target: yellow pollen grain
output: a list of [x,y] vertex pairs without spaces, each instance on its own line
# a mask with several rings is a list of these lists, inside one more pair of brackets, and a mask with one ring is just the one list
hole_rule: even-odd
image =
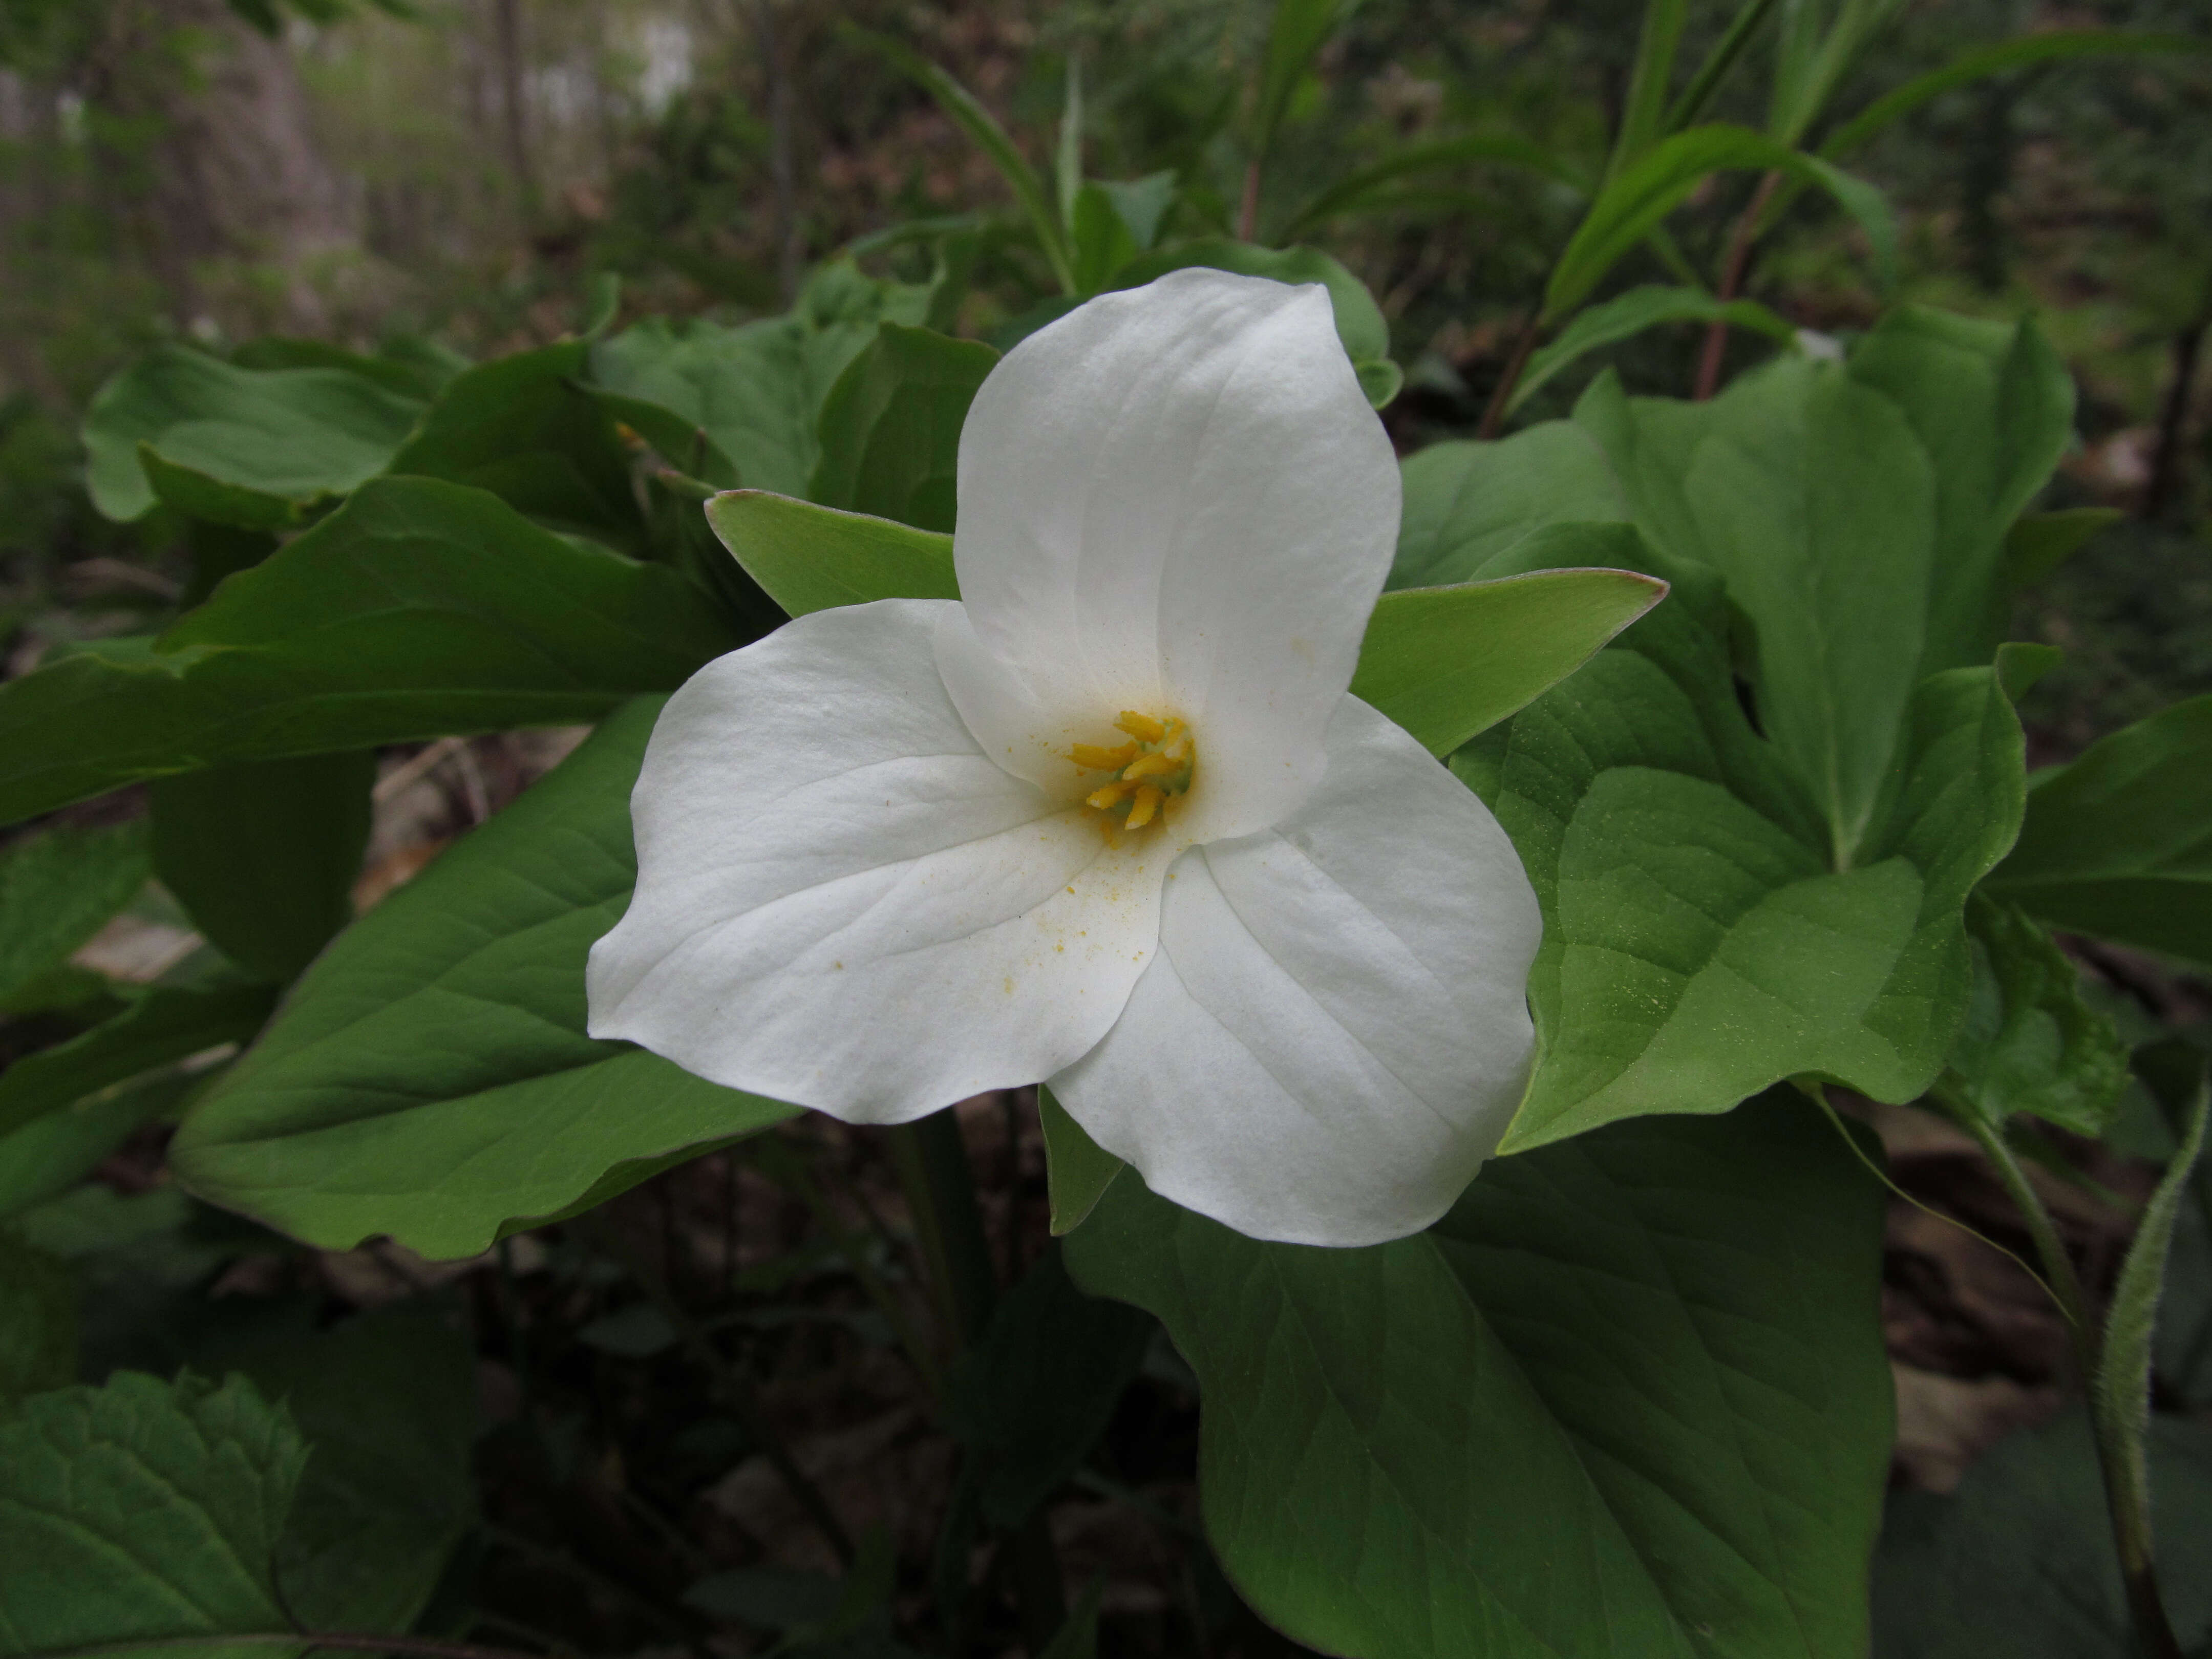
[[1152,821],[1157,813],[1164,799],[1164,791],[1150,783],[1137,787],[1125,827],[1133,830],[1142,827]]
[[1114,723],[1116,728],[1143,742],[1158,743],[1165,737],[1167,731],[1166,724],[1155,718],[1135,711],[1123,710]]

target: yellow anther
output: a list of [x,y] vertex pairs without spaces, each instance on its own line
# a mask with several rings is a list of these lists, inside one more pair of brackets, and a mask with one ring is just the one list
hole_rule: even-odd
[[1102,811],[1109,810],[1132,792],[1133,786],[1117,781],[1100,788],[1086,797],[1086,805]]
[[1138,756],[1121,774],[1124,781],[1133,781],[1148,777],[1163,775],[1180,769],[1180,762],[1169,758],[1163,751]]
[[1114,723],[1116,728],[1143,743],[1158,743],[1167,735],[1167,726],[1163,721],[1135,711],[1123,710]]
[[1158,752],[1164,758],[1178,766],[1192,758],[1194,742],[1188,727],[1178,726],[1172,735],[1163,744]]
[[1090,770],[1118,770],[1130,762],[1138,753],[1138,745],[1133,742],[1110,748],[1079,743],[1073,745],[1069,757],[1078,767]]
[[1164,791],[1152,784],[1143,784],[1136,789],[1126,823],[1127,828],[1133,830],[1141,828],[1151,822],[1157,813],[1164,799]]

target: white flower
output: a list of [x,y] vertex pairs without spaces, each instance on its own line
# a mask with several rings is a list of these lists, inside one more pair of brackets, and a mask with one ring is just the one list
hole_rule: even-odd
[[1396,538],[1401,485],[1391,448],[1337,341],[1326,290],[1193,269],[1089,302],[1013,349],[980,389],[960,438],[955,555],[963,602],[894,600],[816,612],[706,666],[672,698],[655,728],[633,799],[640,881],[626,916],[591,952],[591,1033],[634,1041],[708,1079],[870,1124],[909,1121],[983,1090],[1044,1080],[1098,1144],[1134,1164],[1154,1191],[1259,1238],[1338,1245],[1372,1243],[1420,1230],[1448,1207],[1498,1140],[1523,1088],[1532,1042],[1523,983],[1540,933],[1537,904],[1511,846],[1486,808],[1411,737],[1346,690]]

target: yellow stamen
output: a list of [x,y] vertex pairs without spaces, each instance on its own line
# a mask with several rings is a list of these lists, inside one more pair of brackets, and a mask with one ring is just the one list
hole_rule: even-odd
[[1086,798],[1086,805],[1101,811],[1108,811],[1120,803],[1123,798],[1132,793],[1133,786],[1123,782],[1116,781],[1098,789]]
[[1150,784],[1143,784],[1136,789],[1126,823],[1127,828],[1133,830],[1141,828],[1151,822],[1157,813],[1164,797],[1162,789]]
[[1069,758],[1079,768],[1090,770],[1118,770],[1127,764],[1138,754],[1138,745],[1133,742],[1110,748],[1080,743],[1073,744]]
[[1194,749],[1194,743],[1188,726],[1178,726],[1157,752],[1167,760],[1179,766],[1191,758]]
[[1114,723],[1116,728],[1145,743],[1158,743],[1167,735],[1167,726],[1163,721],[1135,711],[1123,710]]
[[1180,769],[1180,763],[1167,757],[1164,753],[1156,752],[1139,756],[1121,772],[1123,781],[1133,781],[1148,777],[1163,775]]

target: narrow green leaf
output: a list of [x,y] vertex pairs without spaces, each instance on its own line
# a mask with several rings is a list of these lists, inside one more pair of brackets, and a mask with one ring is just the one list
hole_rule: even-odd
[[1776,0],[1744,0],[1726,31],[1716,43],[1680,98],[1668,108],[1662,128],[1666,134],[1675,133],[1700,121],[1731,70],[1775,8]]
[[1949,1080],[1959,1097],[1995,1126],[2018,1113],[2027,1113],[2089,1137],[2101,1135],[2128,1083],[2128,1052],[2112,1021],[2081,1000],[2076,969],[2038,925],[2017,909],[1977,893],[1966,908],[1975,980],[1965,1023],[1947,1063]]
[[1252,147],[1254,156],[1265,156],[1297,89],[1316,55],[1356,9],[1359,0],[1276,0],[1255,97]]
[[1055,194],[1065,228],[1073,238],[1078,197],[1083,186],[1082,145],[1085,118],[1080,54],[1079,50],[1071,52],[1066,61],[1064,101],[1055,159]]
[[2005,571],[2012,584],[2023,586],[2036,584],[2051,575],[2057,567],[2106,528],[2125,516],[2117,508],[2087,507],[2026,514],[2014,522],[2003,544]]
[[1056,1237],[1071,1232],[1090,1214],[1106,1188],[1127,1165],[1097,1145],[1052,1095],[1048,1088],[1039,1085],[1038,1107],[1046,1153],[1051,1233]]
[[[1564,679],[1666,595],[1666,583],[1630,569],[1564,568],[1462,586],[1398,590],[1383,594],[1370,619],[1350,690],[1413,734],[1436,755],[1446,756]],[[1560,526],[1530,538],[1544,550],[1530,556],[1583,562],[1641,556],[1641,540],[1629,526]]]
[[261,985],[232,985],[208,990],[157,986],[137,995],[120,1013],[87,1031],[17,1060],[0,1074],[0,1137],[45,1115],[121,1088],[204,1050],[249,1039],[266,1018],[276,997],[275,988]]
[[824,506],[896,520],[924,530],[950,532],[953,526],[959,435],[969,404],[1000,356],[991,346],[885,322],[872,344],[848,364],[824,403],[819,422],[821,451],[807,494]]
[[376,764],[374,750],[363,750],[283,760],[242,763],[155,779],[149,791],[155,871],[202,933],[234,961],[276,982],[289,981],[353,916],[351,893],[368,841]]
[[[277,1540],[308,1457],[307,1448],[282,1407],[270,1407],[241,1376],[217,1386],[187,1374],[171,1385],[139,1372],[118,1371],[103,1389],[76,1387],[32,1396],[0,1425],[0,1656],[15,1659],[73,1650],[183,1638],[290,1632],[271,1571]],[[281,1659],[290,1649],[259,1649]]]
[[1540,173],[1587,196],[1590,181],[1552,149],[1515,134],[1468,134],[1409,145],[1348,173],[1308,200],[1285,223],[1281,233],[1284,240],[1294,240],[1334,219],[1398,204],[1403,199],[1385,191],[1384,187],[1426,174],[1459,171],[1471,164],[1502,164]]
[[1990,878],[1989,890],[2053,926],[2150,950],[2199,965],[2212,965],[2212,695],[2185,701],[2100,741],[2069,766],[2037,777],[2017,844]]
[[789,616],[796,617],[817,610],[890,598],[958,599],[951,536],[759,491],[740,490],[718,495],[706,507],[707,520],[732,555]]
[[1707,177],[1717,171],[1738,169],[1777,170],[1829,191],[1866,233],[1885,283],[1892,279],[1897,260],[1894,219],[1881,191],[1815,157],[1811,157],[1747,128],[1713,123],[1673,135],[1623,168],[1600,193],[1553,268],[1545,296],[1544,317],[1554,322],[1580,306],[1623,256],[1637,246]]
[[137,821],[93,830],[53,829],[0,851],[0,1013],[21,1010],[24,998],[64,966],[70,956],[131,900],[151,872],[144,822]]
[[1681,321],[1723,321],[1786,342],[1795,339],[1796,329],[1763,305],[1746,300],[1723,301],[1702,289],[1657,285],[1639,286],[1601,304],[1580,311],[1554,340],[1531,356],[1507,407],[1516,410],[1544,384],[1589,353],[1620,342],[1655,326]]
[[930,93],[950,118],[981,149],[1006,179],[1029,221],[1063,291],[1076,293],[1072,261],[1064,227],[1048,203],[1042,184],[1005,130],[986,107],[953,76],[897,41],[857,27],[853,33]]
[[1665,131],[1668,96],[1680,38],[1687,16],[1687,0],[1645,0],[1636,56],[1632,67],[1618,134],[1606,171],[1608,180],[1648,152]]
[[1904,115],[1945,91],[1988,76],[2037,64],[2100,56],[2191,56],[2212,52],[2212,40],[2205,36],[2111,30],[2055,30],[2027,33],[1969,49],[1943,68],[1926,73],[1889,92],[1833,131],[1820,147],[1822,156],[1839,161]]
[[1163,1201],[1132,1176],[1119,1180],[1064,1247],[1078,1284],[1156,1312],[1201,1382],[1200,1497],[1210,1538],[1231,1580],[1262,1617],[1310,1648],[1370,1659],[1807,1656],[1852,1659],[1866,1652],[1865,1567],[1890,1455],[1893,1395],[1879,1325],[1882,1194],[1806,1103],[1778,1091],[1720,1121],[1650,1118],[1487,1165],[1449,1215],[1425,1234],[1370,1249],[1334,1249],[1259,1243]]
[[337,751],[445,735],[590,720],[638,693],[672,690],[705,661],[739,643],[681,575],[547,533],[487,493],[424,479],[393,478],[365,484],[339,511],[222,588],[156,640],[108,640],[79,648],[0,688],[0,822],[18,819],[137,780],[222,763]]
[[171,1147],[171,1167],[195,1193],[322,1248],[346,1249],[381,1232],[434,1259],[474,1255],[502,1235],[586,1207],[673,1163],[769,1127],[797,1109],[711,1085],[647,1052],[586,1036],[584,964],[590,946],[623,913],[635,875],[628,800],[658,708],[648,700],[624,708],[560,766],[339,937],[296,983],[262,1040],[191,1111]]
[[298,504],[345,493],[385,468],[422,413],[422,404],[353,373],[331,368],[247,370],[182,345],[159,347],[108,380],[94,396],[83,419],[88,487],[96,507],[112,520],[136,520],[154,507],[155,496],[141,462],[142,444],[178,467],[282,504]]
[[[6,1230],[0,1230],[0,1419],[27,1396],[67,1385],[76,1379],[77,1366],[77,1285],[68,1264],[19,1240]],[[5,1474],[0,1473],[0,1504],[5,1504]]]

